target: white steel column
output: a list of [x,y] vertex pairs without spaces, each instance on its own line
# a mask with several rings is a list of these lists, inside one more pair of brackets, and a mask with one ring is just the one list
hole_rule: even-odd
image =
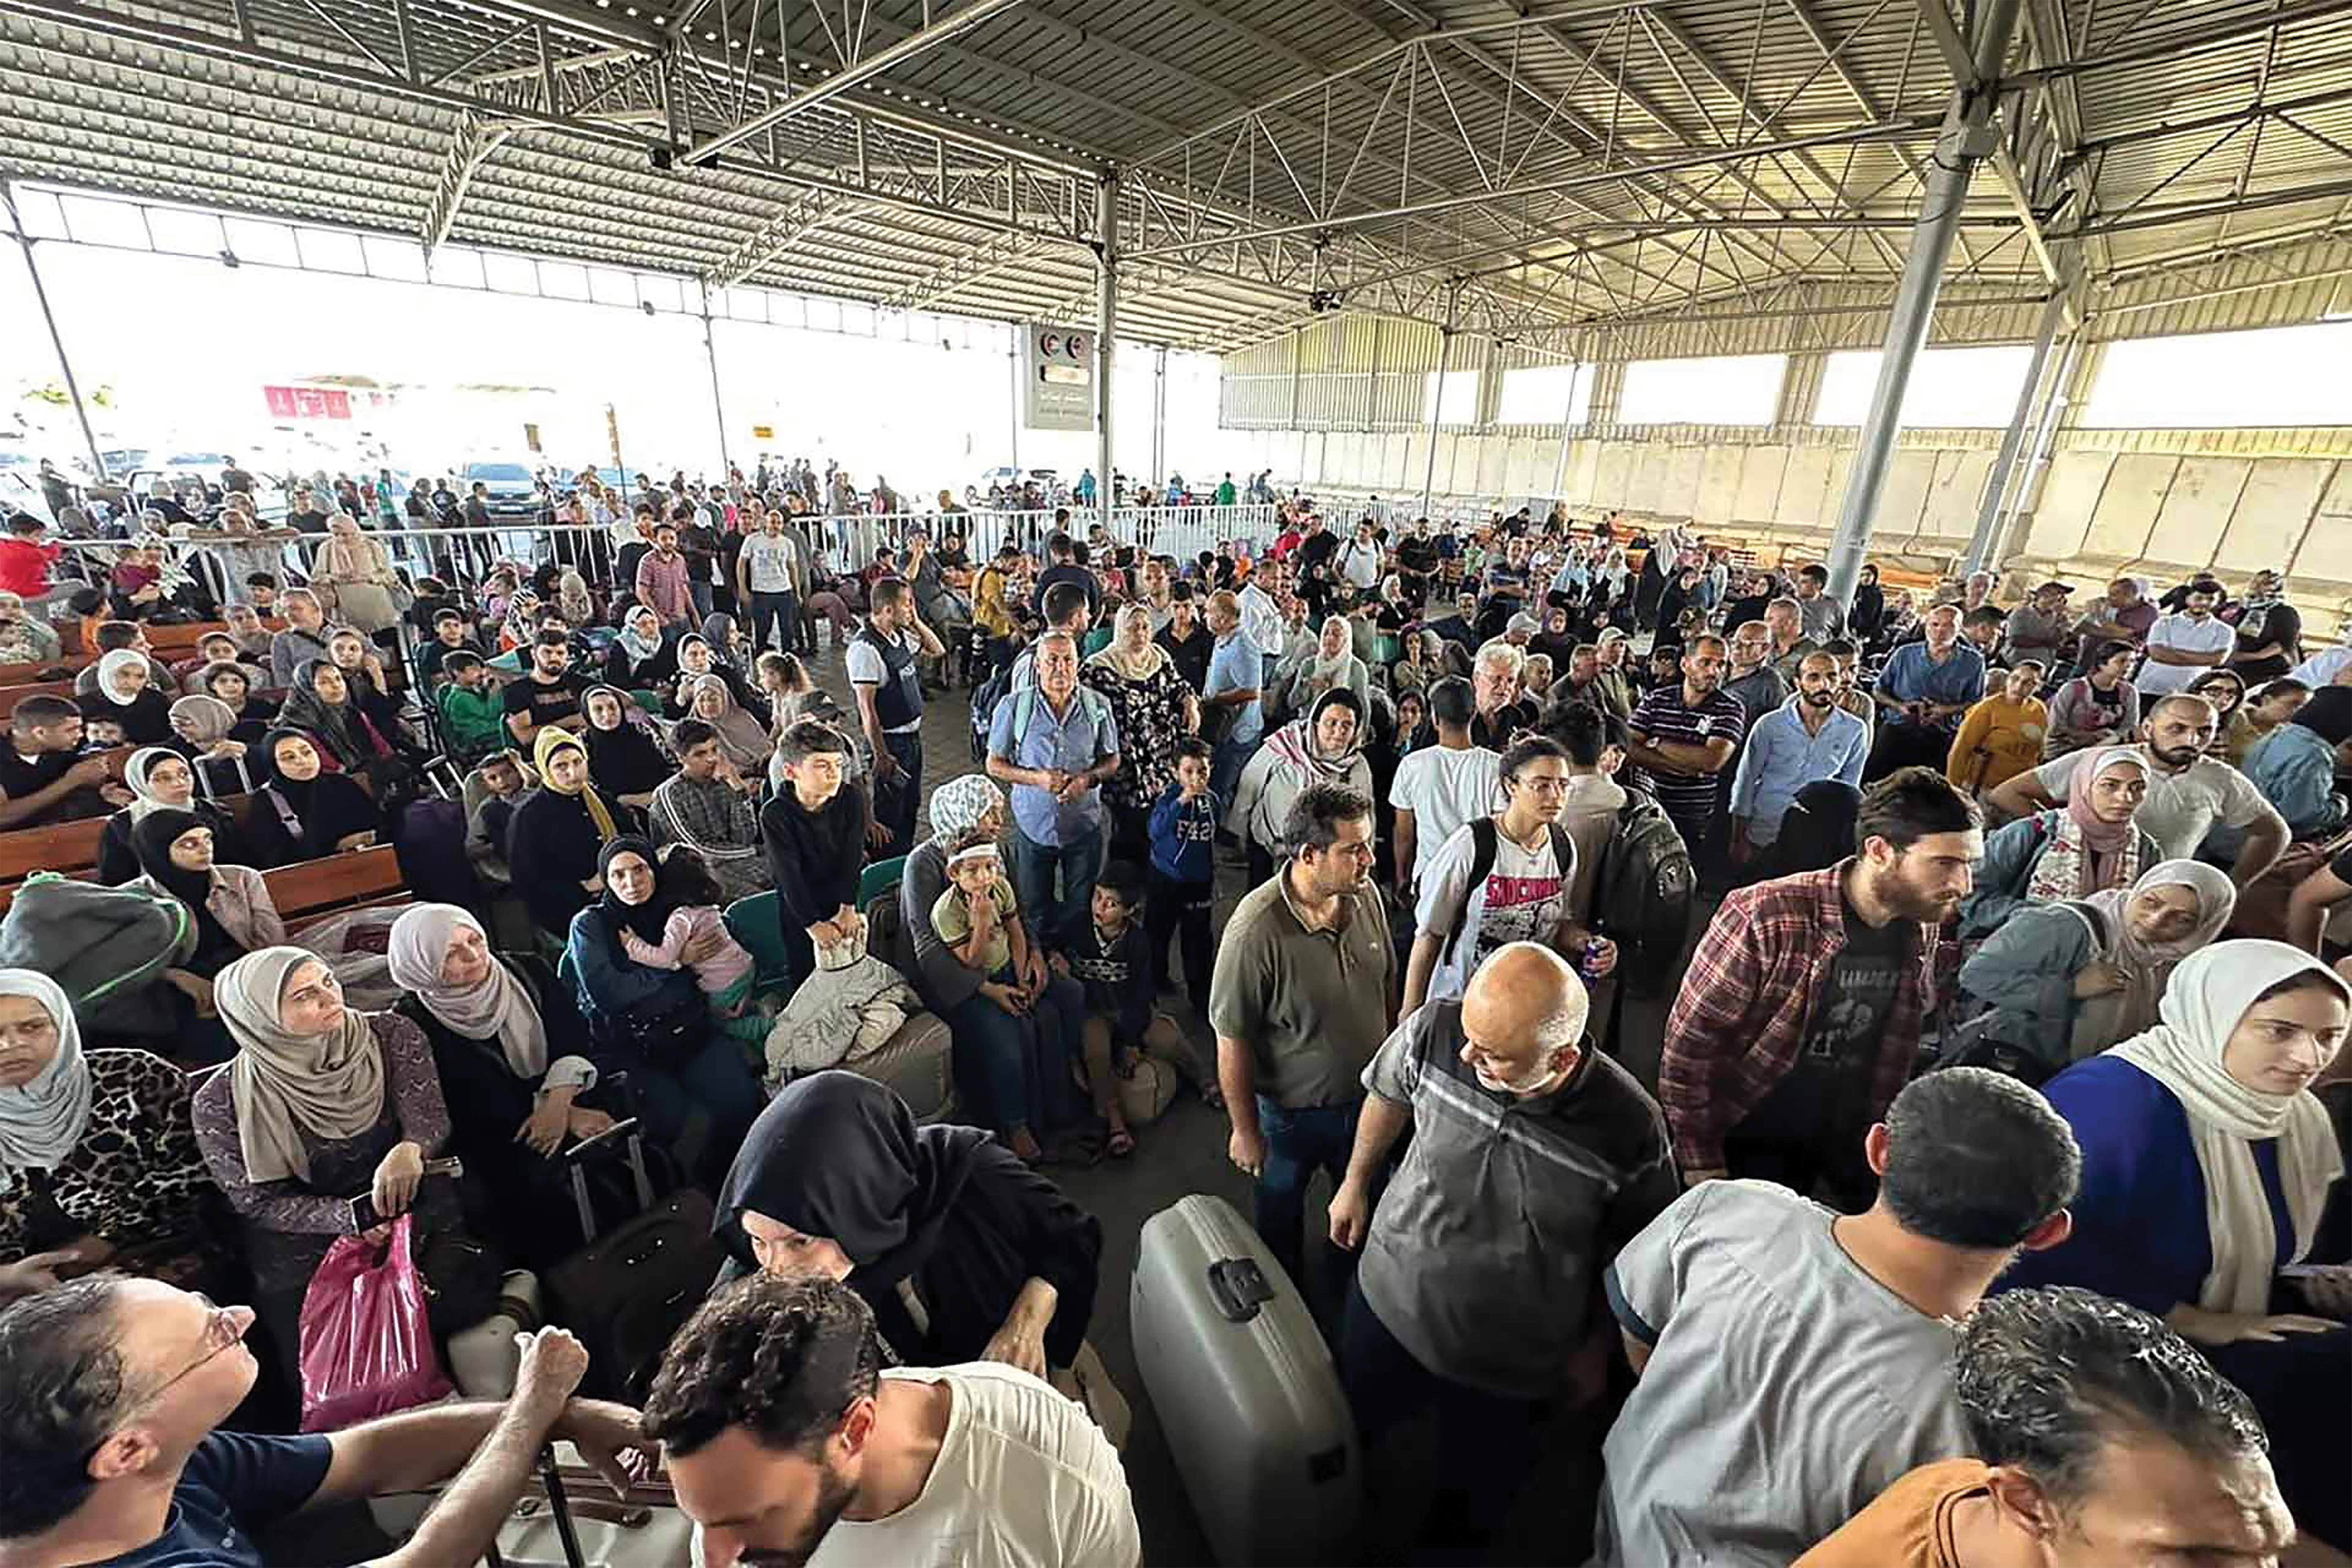
[[1964,575],[1986,567],[1995,547],[2003,500],[2040,399],[2053,340],[2068,311],[2069,297],[2063,289],[2051,297],[2040,320],[2031,361],[2019,392],[2018,400],[1988,479],[1978,518],[1964,560]]
[[709,366],[715,417],[717,421],[723,473],[732,468],[731,460],[729,455],[726,433],[727,423],[721,392],[710,309],[709,284],[700,284],[701,317],[705,349]]
[[14,198],[13,189],[5,180],[0,180],[0,204],[5,204],[13,233],[20,246],[26,270],[53,345],[63,381],[81,430],[95,477],[101,482],[110,478],[98,447],[79,384],[58,327],[35,256],[35,240],[26,233]]
[[1428,513],[1433,490],[1433,476],[1437,444],[1442,419],[1446,377],[1450,368],[1452,344],[1455,334],[1461,284],[1457,281],[1449,288],[1446,317],[1441,333],[1441,354],[1434,383],[1428,432],[1428,443],[1420,511],[1424,517]]
[[[1899,435],[1901,409],[1914,364],[1929,331],[1941,279],[1958,228],[1974,168],[1999,147],[1995,94],[1980,85],[1963,84],[1956,94],[1933,153],[1900,286],[1890,316],[1875,389],[1859,438],[1828,556],[1829,593],[1842,602],[1850,601],[1869,544],[1876,509]],[[1997,79],[2018,18],[2021,0],[1993,0],[1983,13],[1975,49],[1978,84]]]
[[1117,294],[1116,229],[1118,183],[1116,174],[1106,173],[1098,184],[1097,211],[1098,272],[1097,364],[1097,503],[1106,525],[1118,500],[1113,458],[1113,394]]

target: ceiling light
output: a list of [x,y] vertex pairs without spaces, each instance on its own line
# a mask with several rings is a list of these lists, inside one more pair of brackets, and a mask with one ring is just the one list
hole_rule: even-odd
[[715,41],[717,37],[716,32],[706,30],[703,36],[707,41]]

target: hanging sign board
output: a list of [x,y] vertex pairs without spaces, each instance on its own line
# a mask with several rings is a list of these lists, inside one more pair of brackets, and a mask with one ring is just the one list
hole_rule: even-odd
[[765,425],[755,425],[751,428],[754,440],[769,440],[774,438],[774,427]]
[[1090,330],[1074,330],[1033,323],[1023,327],[1024,403],[1022,422],[1030,428],[1060,431],[1092,431],[1096,422],[1096,333]]

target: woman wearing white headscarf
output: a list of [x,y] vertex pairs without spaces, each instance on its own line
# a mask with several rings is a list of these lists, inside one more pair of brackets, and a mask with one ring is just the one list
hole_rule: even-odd
[[2004,1285],[2080,1285],[2156,1313],[2197,1345],[2252,1399],[2263,1417],[2282,1489],[2303,1531],[2340,1549],[2352,1547],[2352,1333],[2340,1324],[2352,1298],[2336,1284],[2305,1296],[2329,1317],[2272,1312],[2283,1267],[2305,1261],[2329,1194],[2345,1164],[2326,1112],[2309,1089],[2335,1060],[2352,1014],[2352,987],[2306,952],[2272,941],[2228,941],[2186,958],[2172,973],[2157,1026],[2056,1076],[2042,1092],[2073,1127],[2084,1162],[2069,1240],[2045,1252],[2025,1255],[2004,1279]]
[[766,767],[774,745],[762,723],[737,700],[730,682],[718,673],[688,678],[681,688],[687,701],[687,714],[711,725],[718,734],[722,752],[740,771],[754,775]]
[[97,857],[97,880],[110,886],[120,885],[138,876],[142,868],[131,837],[138,824],[157,809],[169,808],[190,813],[215,833],[215,855],[226,864],[248,864],[248,850],[234,816],[195,797],[195,778],[192,764],[178,752],[163,746],[149,746],[133,752],[124,766],[123,780],[133,795],[132,804],[110,816],[102,829]]
[[110,723],[121,726],[123,743],[143,745],[166,743],[173,738],[169,719],[171,698],[152,685],[152,670],[147,656],[134,649],[120,648],[108,653],[100,659],[94,690],[78,696],[76,701],[87,724]]
[[2032,1082],[2158,1024],[2160,997],[2176,964],[2215,940],[2235,910],[2236,886],[2225,873],[2200,861],[2165,860],[2141,874],[2127,889],[2109,889],[2083,899],[2025,907],[2011,916],[1969,956],[1958,973],[1959,987],[1968,998],[1963,1040],[1983,1043],[1977,1056],[2006,1048],[2017,1054],[2003,1068]]
[[331,1241],[405,1213],[416,1215],[414,1254],[434,1293],[430,1315],[441,1336],[486,1318],[497,1294],[499,1271],[479,1242],[467,1239],[454,1182],[424,1178],[424,1162],[440,1153],[451,1132],[450,1120],[429,1045],[415,1023],[395,1012],[366,1014],[346,1007],[333,973],[315,953],[280,945],[248,954],[222,969],[214,980],[214,1000],[238,1055],[195,1092],[193,1110],[196,1140],[206,1167],[244,1223],[246,1249],[257,1289],[255,1304],[298,1383],[298,1321],[304,1291]]
[[68,997],[54,981],[32,970],[0,969],[0,1300],[100,1267],[127,1268],[184,1283],[221,1283],[226,1252],[204,1228],[198,1202],[210,1184],[194,1139],[185,1077],[168,1062],[142,1049],[84,1049]]
[[390,930],[387,953],[391,981],[406,993],[396,1010],[420,1027],[430,1046],[453,1123],[453,1149],[500,1199],[501,1234],[520,1258],[551,1261],[576,1248],[577,1238],[563,1166],[551,1158],[572,1139],[593,1136],[613,1125],[610,1116],[578,1101],[598,1083],[598,1070],[586,1055],[586,1029],[567,990],[536,954],[507,955],[493,952],[480,922],[458,906],[425,902],[404,910]]
[[1244,842],[1251,886],[1265,880],[1283,857],[1283,829],[1292,803],[1311,783],[1332,783],[1371,795],[1374,781],[1362,747],[1370,736],[1368,705],[1345,687],[1325,691],[1305,718],[1292,721],[1272,733],[1244,766],[1226,812],[1224,827]]

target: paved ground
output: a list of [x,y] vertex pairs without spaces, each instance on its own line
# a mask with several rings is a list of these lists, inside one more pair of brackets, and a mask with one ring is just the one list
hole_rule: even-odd
[[[1143,1221],[1189,1193],[1215,1194],[1249,1214],[1251,1184],[1226,1160],[1227,1121],[1188,1094],[1159,1122],[1139,1131],[1133,1159],[1052,1173],[1072,1196],[1101,1219],[1104,1234],[1101,1282],[1089,1337],[1134,1409],[1135,1421],[1124,1458],[1144,1535],[1147,1560],[1159,1568],[1213,1561],[1134,1362],[1129,1298]],[[1557,1447],[1570,1457],[1529,1492],[1531,1500],[1517,1521],[1510,1560],[1530,1563],[1578,1563],[1588,1552],[1600,1428],[1588,1421],[1559,1433]],[[968,740],[969,690],[936,695],[928,706],[924,732],[928,789],[972,768]],[[1631,1001],[1622,1027],[1622,1056],[1646,1083],[1654,1083],[1664,1003]],[[1417,1501],[1410,1478],[1422,1468],[1411,1459],[1411,1436],[1380,1475],[1383,1512],[1408,1515]],[[1309,1282],[1309,1300],[1328,1324],[1339,1298],[1341,1277],[1335,1267]],[[1220,870],[1216,919],[1219,929],[1245,886],[1238,864]],[[813,670],[845,704],[849,697],[839,658],[828,649]],[[1205,1025],[1172,993],[1160,1004],[1213,1050]],[[1328,1189],[1318,1181],[1310,1201],[1308,1236],[1320,1237]],[[1311,1247],[1308,1273],[1335,1261],[1328,1243]]]
[[[1157,1568],[1210,1563],[1212,1557],[1135,1363],[1129,1320],[1129,1294],[1142,1223],[1189,1193],[1219,1194],[1248,1215],[1251,1184],[1227,1162],[1225,1119],[1187,1094],[1158,1123],[1139,1131],[1138,1152],[1127,1161],[1052,1173],[1074,1198],[1100,1219],[1104,1234],[1101,1279],[1089,1338],[1132,1406],[1134,1420],[1124,1459],[1144,1537],[1147,1561]],[[1551,1445],[1555,1458],[1530,1486],[1512,1523],[1509,1549],[1496,1561],[1533,1564],[1575,1563],[1588,1554],[1599,1439],[1606,1420],[1591,1414],[1562,1418]],[[1373,1473],[1371,1542],[1396,1542],[1421,1503],[1418,1478],[1426,1472],[1429,1435],[1406,1433]],[[273,1534],[271,1562],[289,1565],[356,1561],[385,1546],[363,1518],[340,1511]],[[924,729],[928,789],[971,770],[967,689],[937,694],[929,704]],[[1319,1181],[1310,1197],[1308,1300],[1328,1326],[1342,1287],[1336,1254],[1321,1237],[1327,1190]],[[1654,1082],[1663,1003],[1633,1001],[1622,1026],[1622,1057],[1646,1082]],[[846,705],[849,698],[838,648],[828,647],[813,663],[814,673]],[[1216,921],[1220,927],[1244,889],[1242,870],[1234,865],[1221,868]],[[1180,998],[1169,994],[1160,1005],[1210,1047],[1205,1026]],[[1367,1564],[1402,1561],[1402,1552],[1374,1548],[1360,1560]]]

